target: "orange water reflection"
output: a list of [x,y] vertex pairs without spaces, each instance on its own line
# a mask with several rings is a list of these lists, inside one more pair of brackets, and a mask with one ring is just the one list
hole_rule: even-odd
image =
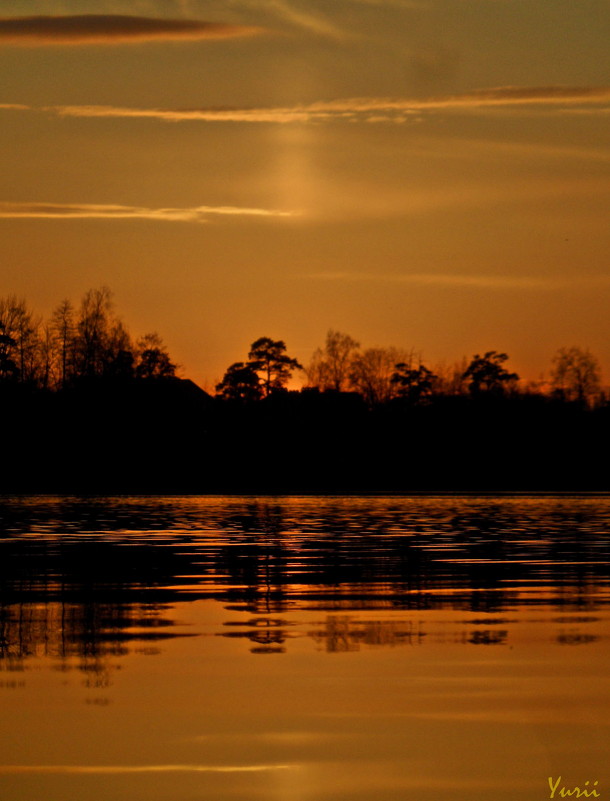
[[124,499],[88,502],[50,499],[12,501],[5,506],[0,613],[0,798],[7,801],[82,799],[105,800],[269,799],[281,801],[435,799],[547,799],[549,775],[575,784],[598,780],[601,791],[610,792],[607,758],[610,736],[608,545],[610,501],[604,499],[392,499]]

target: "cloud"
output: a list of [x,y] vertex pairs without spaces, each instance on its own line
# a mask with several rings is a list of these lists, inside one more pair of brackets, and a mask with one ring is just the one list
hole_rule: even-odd
[[610,87],[573,87],[551,86],[547,87],[506,87],[478,90],[463,94],[444,97],[423,99],[387,98],[358,98],[323,101],[295,106],[243,108],[208,108],[179,110],[161,109],[145,109],[104,106],[55,106],[47,109],[62,116],[85,117],[149,118],[173,122],[186,121],[270,123],[283,123],[343,120],[362,120],[370,122],[402,122],[413,119],[423,112],[439,110],[462,110],[504,107],[558,106],[601,105],[610,103]]
[[[293,0],[233,0],[233,4],[257,13],[270,13],[283,22],[308,32],[314,35],[339,40],[343,40],[354,37],[349,30],[349,24],[353,19],[353,6],[370,6],[380,8],[418,9],[425,6],[415,0],[347,0],[337,3],[318,4],[318,9],[312,9],[312,2]],[[331,14],[343,23],[347,23],[346,27],[340,27],[328,18]],[[318,10],[324,7],[324,13]]]
[[607,286],[610,282],[610,278],[605,276],[580,276],[576,279],[547,277],[524,276],[438,274],[385,274],[338,272],[304,274],[297,277],[302,279],[331,282],[355,282],[421,285],[452,289],[461,287],[466,288],[500,290],[560,290],[575,286]]
[[91,766],[65,765],[12,765],[0,766],[0,774],[42,773],[55,774],[121,774],[144,773],[187,772],[238,773],[280,771],[297,769],[298,765],[280,764],[240,765],[236,766],[226,765],[193,765],[129,765],[109,766],[97,765]]
[[[333,38],[342,38],[343,35],[341,31],[325,19],[315,14],[308,10],[298,9],[284,0],[267,0],[267,6],[282,18],[288,22],[305,29],[317,35]],[[260,4],[260,0],[257,0],[257,4]]]
[[207,221],[210,216],[253,217],[269,218],[295,216],[295,212],[257,208],[226,206],[203,206],[188,208],[153,208],[118,205],[88,204],[69,204],[10,202],[0,202],[0,218],[7,219],[27,218],[32,219],[143,219],[165,221],[192,222],[202,223]]
[[[533,156],[542,159],[573,159],[598,162],[610,162],[610,151],[602,148],[596,148],[591,145],[558,145],[538,142],[494,141],[473,138],[468,140],[462,139],[460,145],[461,155],[466,157],[479,159],[484,156],[501,152],[514,157],[529,158]],[[428,148],[425,153],[429,156],[435,152]],[[441,155],[444,159],[446,154],[436,151],[435,155]],[[458,152],[454,152],[453,156],[458,156]],[[599,109],[600,113],[607,109]]]
[[276,19],[314,35],[337,40],[345,39],[346,34],[323,15],[312,10],[309,4],[296,4],[288,0],[234,0],[234,3],[249,12],[253,12],[258,15],[262,13],[270,15]]
[[185,19],[173,19],[120,15],[68,15],[56,16],[0,17],[0,44],[35,46],[56,45],[115,44],[135,42],[215,39],[245,36],[260,33],[262,29],[254,27]]
[[418,9],[426,7],[424,3],[417,0],[351,0],[352,3],[373,6],[405,8],[409,9],[414,8]]
[[478,90],[460,95],[422,101],[420,108],[439,108],[520,105],[540,104],[544,105],[557,104],[610,103],[610,86],[594,87],[570,87],[566,86],[522,87],[509,86]]

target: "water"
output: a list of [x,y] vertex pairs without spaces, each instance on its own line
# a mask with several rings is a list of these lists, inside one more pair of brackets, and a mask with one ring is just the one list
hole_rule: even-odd
[[464,801],[550,798],[549,777],[561,786],[609,794],[610,499],[603,497],[515,498],[156,498],[137,497],[82,500],[71,498],[4,499],[0,504],[0,801],[136,801],[230,801],[405,801],[409,799]]

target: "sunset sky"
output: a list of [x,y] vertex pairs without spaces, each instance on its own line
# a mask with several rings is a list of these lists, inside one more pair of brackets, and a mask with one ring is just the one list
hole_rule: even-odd
[[64,296],[78,300],[85,290],[107,284],[114,292],[118,311],[135,333],[158,330],[186,375],[211,388],[230,363],[245,358],[250,342],[263,335],[286,340],[290,354],[305,363],[331,327],[350,334],[364,345],[414,348],[430,364],[492,349],[509,352],[511,368],[528,378],[538,378],[559,346],[588,346],[603,362],[610,381],[610,111],[610,0],[140,0],[13,0],[0,8],[0,295],[17,294],[46,316]]

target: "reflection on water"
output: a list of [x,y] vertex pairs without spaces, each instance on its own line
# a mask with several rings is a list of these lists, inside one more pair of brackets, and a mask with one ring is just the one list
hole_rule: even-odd
[[[610,632],[610,499],[602,497],[421,498],[104,498],[6,498],[0,505],[0,699],[9,701],[5,724],[35,746],[10,746],[0,762],[0,790],[7,801],[36,797],[167,798],[361,799],[446,796],[453,799],[495,797],[546,798],[548,771],[596,769],[608,744],[606,722],[610,708],[605,666]],[[489,752],[483,768],[476,757],[482,738],[521,760],[535,749],[530,774],[515,777]],[[63,732],[55,750],[39,715],[51,709]],[[87,776],[105,772],[113,786],[97,796]],[[93,717],[81,743],[72,741],[84,707]],[[507,744],[505,727],[526,726],[524,742]],[[446,776],[431,767],[440,742],[447,762]],[[166,787],[157,776],[152,786],[145,775],[179,773]],[[327,741],[338,754],[334,768],[328,760]],[[204,792],[190,774],[206,774]],[[201,748],[214,762],[201,763]],[[243,780],[248,770],[260,778]],[[588,680],[575,692],[577,678]]]
[[[413,616],[402,624],[375,619],[373,610],[466,610],[487,615],[482,628],[458,635],[473,644],[498,644],[508,640],[508,622],[500,618],[508,612],[541,605],[575,612],[605,608],[609,600],[610,500],[597,498],[514,498],[492,499],[419,498],[297,498],[130,498],[81,501],[73,499],[34,499],[6,501],[2,508],[3,537],[0,541],[0,656],[12,661],[42,654],[63,657],[78,656],[86,660],[127,653],[129,641],[158,641],[172,636],[171,605],[181,599],[214,598],[231,611],[247,611],[251,617],[223,635],[252,639],[258,653],[281,650],[298,633],[284,614],[295,609],[316,612],[323,625],[307,633],[331,651],[356,649],[362,644],[390,645],[425,642],[425,632],[413,630]],[[559,643],[589,643],[593,635],[559,631]],[[366,611],[368,620],[349,614]]]

